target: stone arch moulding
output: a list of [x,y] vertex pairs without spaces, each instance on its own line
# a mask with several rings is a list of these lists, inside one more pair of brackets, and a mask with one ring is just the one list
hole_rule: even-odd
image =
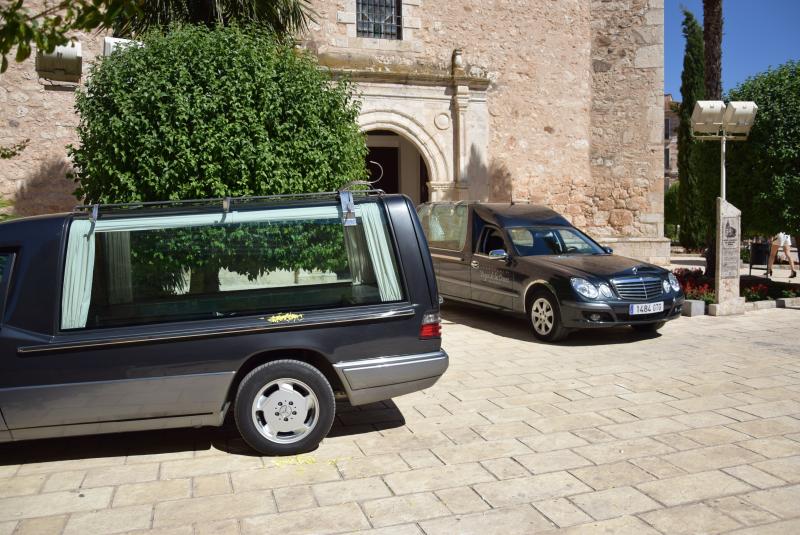
[[432,136],[413,118],[395,110],[389,111],[369,111],[359,116],[358,121],[361,132],[366,133],[371,130],[389,130],[403,136],[414,145],[423,157],[428,167],[429,179],[431,183],[453,182],[453,178],[447,164],[447,161],[441,148]]

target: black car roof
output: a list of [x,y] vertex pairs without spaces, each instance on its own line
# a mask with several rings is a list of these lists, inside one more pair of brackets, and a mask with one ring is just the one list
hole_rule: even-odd
[[70,213],[54,213],[47,214],[14,218],[0,222],[0,233],[4,238],[17,236],[23,229],[29,228],[33,225],[37,225],[37,228],[41,228],[51,225],[55,228],[60,228],[64,221],[73,215]]
[[[568,220],[553,210],[545,206],[522,203],[495,203],[469,202],[468,205],[485,221],[503,227],[513,227],[535,225],[560,226],[572,226]],[[438,203],[434,202],[433,205],[440,204],[456,204],[454,203]]]

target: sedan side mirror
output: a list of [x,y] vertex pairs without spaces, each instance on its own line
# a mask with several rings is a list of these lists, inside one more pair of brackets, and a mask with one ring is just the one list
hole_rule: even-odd
[[602,248],[606,253],[611,254],[613,253],[613,249],[610,247],[604,246],[606,247],[602,247]]
[[494,249],[496,250],[491,250],[489,253],[489,257],[493,259],[499,260],[503,260],[508,258],[508,255],[506,251],[502,249]]

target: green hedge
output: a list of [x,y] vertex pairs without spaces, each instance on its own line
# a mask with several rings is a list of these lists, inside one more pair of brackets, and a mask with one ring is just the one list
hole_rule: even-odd
[[143,37],[144,47],[130,46],[116,51],[93,67],[85,90],[78,93],[76,107],[80,115],[79,146],[70,147],[78,183],[76,194],[91,203],[102,203],[326,191],[333,191],[348,181],[366,178],[364,138],[357,127],[358,106],[351,83],[333,83],[329,74],[320,70],[313,56],[256,28],[177,26],[165,34],[152,33]]

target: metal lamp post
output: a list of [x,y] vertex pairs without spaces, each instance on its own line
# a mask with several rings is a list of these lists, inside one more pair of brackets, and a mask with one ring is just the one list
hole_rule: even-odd
[[691,117],[692,136],[699,140],[720,140],[720,195],[717,199],[716,236],[716,266],[715,275],[716,303],[709,306],[709,312],[714,316],[744,313],[744,299],[739,297],[741,211],[726,201],[726,141],[746,141],[758,109],[754,102],[730,102],[726,105],[723,101],[697,101]]

